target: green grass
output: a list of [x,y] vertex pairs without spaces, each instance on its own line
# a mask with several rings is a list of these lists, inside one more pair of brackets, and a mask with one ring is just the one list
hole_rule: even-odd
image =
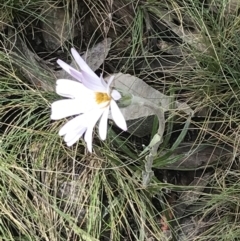
[[[101,142],[96,131],[94,141],[94,152],[91,156],[86,150],[85,145],[81,140],[69,149],[58,134],[59,129],[68,120],[50,121],[50,104],[59,98],[55,93],[29,80],[25,70],[46,86],[55,82],[54,75],[44,70],[44,65],[38,66],[25,56],[14,58],[8,50],[17,43],[1,31],[0,72],[0,134],[0,240],[125,240],[148,240],[166,240],[166,233],[171,233],[172,240],[179,240],[182,219],[174,213],[179,196],[187,191],[192,191],[199,196],[188,208],[190,213],[185,214],[198,219],[198,224],[208,227],[185,240],[237,240],[239,236],[240,179],[239,174],[239,122],[240,118],[239,103],[240,95],[239,86],[240,82],[239,63],[240,54],[239,29],[239,17],[235,11],[228,12],[228,1],[213,1],[211,6],[202,6],[198,0],[180,1],[147,1],[143,4],[136,1],[114,1],[112,7],[105,1],[98,2],[87,0],[82,6],[78,6],[75,1],[8,1],[0,6],[5,15],[0,15],[0,21],[7,26],[15,26],[14,33],[20,35],[27,42],[25,30],[34,26],[35,21],[45,21],[44,8],[48,2],[48,9],[65,6],[66,20],[78,29],[84,37],[82,40],[71,38],[63,42],[62,49],[67,50],[69,45],[78,43],[82,52],[106,36],[112,38],[112,46],[104,65],[108,71],[129,73],[141,78],[156,89],[179,100],[187,102],[201,119],[193,119],[188,123],[186,114],[173,109],[166,114],[166,125],[164,138],[153,164],[155,175],[148,187],[142,186],[142,173],[145,163],[145,156],[138,156],[142,152],[141,141],[133,136],[121,133],[110,125],[106,142]],[[191,144],[218,146],[225,144],[232,148],[233,157],[220,159],[210,168],[204,167],[186,172],[166,170],[166,166],[178,160],[182,155],[171,158],[170,154],[186,140],[187,130],[197,130],[198,134]],[[193,31],[193,25],[199,36],[191,37],[195,44],[188,40],[181,43],[172,37],[174,33],[161,29],[159,21],[164,21],[169,13],[177,20],[174,26],[179,28],[179,19],[183,19],[185,31]],[[173,51],[176,47],[184,53],[181,63],[195,63],[185,68],[177,66],[166,69],[165,59],[169,57],[165,52]],[[189,184],[195,174],[203,176],[206,171],[211,176],[206,186],[201,190]],[[171,39],[171,43],[163,52],[151,47],[156,41]],[[172,139],[177,127],[179,132],[177,138]],[[143,141],[145,145],[149,144],[150,138],[146,137]],[[31,21],[23,21],[22,15],[28,16]],[[108,18],[110,9],[114,13],[112,19]],[[81,30],[77,23],[82,23],[86,29]],[[169,228],[168,232],[163,232],[163,224]],[[200,41],[204,49],[200,49],[196,41]],[[157,130],[156,122],[153,127],[153,133]],[[157,42],[159,47],[163,42]],[[22,27],[17,28],[16,23]],[[188,21],[189,27],[185,26]]]

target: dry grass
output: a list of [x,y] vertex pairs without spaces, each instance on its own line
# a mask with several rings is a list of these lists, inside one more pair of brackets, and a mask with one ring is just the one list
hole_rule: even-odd
[[[5,4],[0,4],[1,18],[1,36],[0,68],[1,72],[0,83],[0,142],[1,171],[0,192],[0,239],[6,240],[167,240],[169,233],[173,240],[178,240],[185,235],[187,240],[237,240],[239,233],[239,149],[239,55],[239,17],[233,7],[233,1],[211,1],[210,5],[204,6],[196,1],[97,1],[86,0],[82,1],[9,1]],[[187,117],[174,111],[167,113],[166,130],[163,144],[155,161],[155,176],[149,186],[142,187],[142,175],[145,159],[138,156],[142,149],[141,143],[149,143],[149,137],[140,139],[126,134],[122,134],[114,127],[110,126],[107,142],[102,143],[95,132],[94,154],[90,155],[85,148],[85,144],[81,141],[71,148],[67,148],[57,133],[64,121],[50,122],[50,105],[58,96],[45,88],[50,82],[54,83],[56,66],[51,64],[59,57],[67,61],[69,47],[75,45],[81,52],[86,50],[106,37],[112,37],[112,45],[108,56],[104,64],[104,71],[111,73],[122,72],[132,74],[143,79],[150,85],[165,94],[174,95],[176,99],[187,102],[197,113],[188,127],[182,128]],[[179,140],[185,140],[189,132],[194,145],[209,144],[220,147],[225,143],[233,152],[232,158],[217,160],[213,167],[204,166],[190,171],[169,170],[164,168],[172,161],[168,151]],[[44,49],[44,44],[37,45],[37,39],[42,41],[42,24],[52,27],[45,13],[58,8],[64,10],[62,24],[66,23],[72,32],[69,36],[49,28],[49,34],[55,37],[61,44],[58,51]],[[187,209],[180,218],[175,211],[180,197],[185,191],[192,191],[196,198]],[[209,182],[199,190],[195,185],[190,185],[194,177],[204,177],[206,172],[209,176]],[[18,36],[31,51],[33,59],[29,59],[29,54],[17,45]],[[195,227],[183,222],[184,218],[188,220],[195,220]],[[13,57],[12,52],[17,48],[19,54]],[[184,225],[189,225],[189,232],[184,231]],[[11,37],[9,28],[15,31]]]

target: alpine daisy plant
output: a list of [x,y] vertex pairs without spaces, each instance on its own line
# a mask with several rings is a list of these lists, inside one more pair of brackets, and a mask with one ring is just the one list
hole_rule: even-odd
[[56,83],[56,90],[57,94],[68,99],[59,100],[51,104],[51,119],[56,120],[71,116],[78,115],[70,120],[60,129],[59,134],[60,136],[64,136],[64,140],[68,146],[71,146],[79,140],[84,134],[84,139],[87,144],[88,150],[92,153],[92,141],[93,129],[99,119],[99,135],[102,140],[106,140],[107,130],[107,123],[110,112],[114,121],[118,127],[125,131],[127,130],[126,122],[116,102],[114,101],[121,99],[121,94],[116,90],[112,90],[110,86],[114,78],[112,75],[107,84],[102,76],[98,77],[85,62],[74,48],[72,48],[71,52],[75,60],[80,68],[80,72],[61,60],[56,62],[69,74],[78,81],[67,79],[58,79]]

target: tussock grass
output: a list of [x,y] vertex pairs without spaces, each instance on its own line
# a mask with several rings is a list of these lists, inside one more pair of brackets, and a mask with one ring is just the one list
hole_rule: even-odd
[[[146,159],[138,156],[142,149],[133,145],[139,141],[130,136],[119,134],[114,127],[110,127],[107,141],[103,143],[99,141],[97,131],[95,135],[94,147],[95,153],[91,155],[85,151],[85,144],[81,142],[71,148],[67,148],[57,133],[65,121],[50,121],[50,104],[58,98],[54,93],[42,89],[26,80],[19,68],[23,66],[22,61],[14,61],[7,50],[8,38],[2,33],[0,60],[1,77],[0,82],[0,176],[0,238],[4,240],[145,240],[167,240],[167,234],[171,232],[173,239],[178,240],[182,233],[181,219],[174,214],[175,203],[174,196],[195,188],[177,180],[179,172],[175,173],[170,181],[165,179],[164,167],[171,162],[170,153],[182,143],[189,129],[198,130],[196,138],[192,141],[199,144],[209,142],[214,146],[226,144],[233,149],[233,158],[219,161],[210,171],[210,180],[203,191],[195,191],[199,197],[189,215],[200,218],[198,224],[207,227],[197,234],[190,235],[186,240],[236,240],[239,235],[239,157],[239,78],[239,18],[236,12],[229,9],[231,1],[213,1],[211,6],[204,6],[196,1],[144,1],[114,1],[110,6],[108,1],[85,1],[78,6],[75,1],[68,2],[62,1],[9,1],[1,6],[4,11],[1,22],[14,27],[14,21],[21,23],[21,12],[35,21],[44,21],[42,9],[65,6],[66,20],[73,26],[82,21],[85,28],[81,34],[84,36],[80,45],[87,48],[103,37],[112,37],[113,43],[109,55],[105,62],[106,71],[130,73],[142,78],[153,87],[166,94],[170,94],[182,101],[186,101],[197,113],[201,120],[196,119],[184,126],[186,117],[182,114],[174,111],[168,113],[164,141],[154,164],[156,175],[149,186],[142,187],[142,172]],[[184,27],[189,36],[184,42],[170,31],[161,29],[160,25],[168,25],[165,18],[169,14],[174,14],[176,28]],[[173,68],[174,59],[168,59],[170,50],[179,58],[175,48],[183,53],[180,62]],[[163,39],[170,42],[166,49],[154,49],[155,43]],[[181,124],[180,134],[173,140],[171,139],[177,122]],[[50,79],[44,71],[38,76],[38,70],[33,67],[33,72],[36,78]],[[79,42],[71,38],[67,44],[62,35],[63,49],[70,43]],[[207,169],[202,168],[201,175]],[[26,59],[27,67],[30,61]],[[194,64],[188,63],[190,59]],[[10,46],[15,46],[13,41]]]

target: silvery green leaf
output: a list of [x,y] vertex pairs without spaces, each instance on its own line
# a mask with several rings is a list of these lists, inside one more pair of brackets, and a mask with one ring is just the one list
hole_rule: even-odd
[[[175,100],[173,104],[172,102],[174,97],[165,95],[160,92],[147,84],[141,79],[134,76],[127,74],[119,73],[115,75],[115,77],[112,86],[117,89],[124,91],[147,100],[160,107],[161,107],[162,112],[168,111],[171,105],[177,109],[182,110],[187,114],[193,113],[193,110],[185,103],[181,103]],[[153,115],[156,114],[154,110],[145,106],[130,105],[130,106],[121,109],[127,121],[128,120],[132,120]]]

